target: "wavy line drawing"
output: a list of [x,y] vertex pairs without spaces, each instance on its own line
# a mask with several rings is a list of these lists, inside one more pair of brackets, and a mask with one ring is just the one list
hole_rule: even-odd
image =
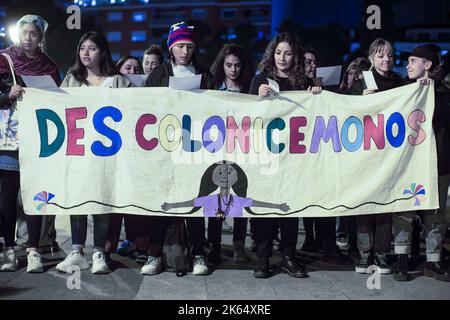
[[[301,209],[290,212],[284,213],[275,212],[263,213],[249,213],[250,215],[257,216],[277,215],[278,216],[288,216],[293,214],[298,213],[313,207],[317,207],[322,209],[328,211],[334,210],[341,207],[349,210],[353,210],[366,205],[371,204],[383,206],[389,205],[395,202],[400,201],[406,201],[411,199],[415,197],[413,194],[412,196],[401,198],[395,199],[389,202],[385,203],[373,202],[366,202],[353,207],[345,205],[339,205],[329,208],[325,207],[321,205],[309,205]],[[48,202],[47,205],[53,205],[62,209],[68,210],[75,208],[80,207],[89,203],[93,203],[113,208],[121,209],[131,207],[137,208],[148,212],[159,213],[170,215],[187,215],[192,212],[186,212],[176,213],[172,212],[170,213],[165,211],[159,210],[154,210],[150,209],[140,206],[132,204],[120,206],[116,205],[108,204],[93,200],[89,200],[82,203],[75,205],[66,207],[58,204],[54,202]]]

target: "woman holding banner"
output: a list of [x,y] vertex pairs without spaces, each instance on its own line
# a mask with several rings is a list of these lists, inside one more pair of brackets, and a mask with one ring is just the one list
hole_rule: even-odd
[[[392,214],[372,214],[370,215],[359,215],[356,217],[357,225],[358,245],[360,253],[360,258],[355,267],[356,273],[369,273],[368,267],[374,264],[379,268],[381,274],[387,274],[392,273],[392,269],[387,260],[386,255],[390,250],[390,245],[392,237]],[[369,58],[372,74],[378,89],[368,88],[363,80],[357,81],[354,86],[351,93],[355,95],[366,95],[391,89],[402,86],[405,82],[399,75],[392,71],[393,65],[393,48],[390,42],[383,39],[377,39],[370,45],[369,52]]]
[[[189,77],[202,74],[200,89],[209,89],[213,87],[212,77],[208,70],[198,63],[196,57],[196,37],[194,31],[194,27],[189,25],[184,22],[180,22],[171,26],[167,42],[170,59],[169,61],[155,68],[150,74],[146,82],[146,87],[168,87],[170,77]],[[176,227],[173,233],[181,240],[184,229],[184,224],[181,219],[170,217],[162,217],[152,216],[149,225],[149,256],[147,261],[141,270],[141,274],[148,275],[153,275],[162,271],[163,265],[162,259],[164,238],[171,225]],[[193,275],[208,275],[209,271],[204,256],[205,221],[203,217],[199,218],[185,218],[187,226],[193,259]],[[182,275],[185,273],[184,266],[180,265],[177,269],[177,275]]]
[[[0,271],[12,271],[17,269],[16,257],[14,251],[14,240],[17,216],[16,211],[16,203],[20,185],[18,151],[17,129],[18,125],[15,109],[16,100],[24,93],[21,83],[20,75],[37,76],[50,75],[59,86],[61,81],[56,64],[44,53],[43,48],[44,36],[48,26],[47,22],[39,16],[33,15],[25,15],[16,23],[19,34],[19,42],[0,52],[0,107],[2,111],[0,134],[1,138],[0,165],[0,214],[3,224],[5,239],[6,252],[1,258]],[[29,244],[27,260],[27,272],[43,272],[43,266],[41,257],[38,252],[41,229],[43,219],[41,215],[27,215],[26,218],[29,237]]]
[[[438,54],[429,46],[418,46],[412,52],[408,60],[407,70],[408,74],[408,83],[417,81],[424,85],[428,85],[433,79],[435,83],[434,89],[435,107],[432,122],[436,140],[437,153],[439,208],[435,210],[426,210],[418,212],[424,223],[424,231],[426,247],[426,262],[423,275],[445,282],[450,282],[450,272],[441,257],[442,249],[442,241],[445,235],[446,225],[445,220],[447,193],[450,181],[450,92],[439,83],[442,78],[442,67]],[[393,217],[395,244],[394,250],[399,259],[394,269],[393,279],[399,281],[408,281],[413,278],[408,272],[408,255],[411,251],[413,228],[412,222],[416,214],[415,211],[395,213]]]
[[[117,73],[113,64],[108,44],[105,38],[95,32],[87,32],[81,38],[78,44],[74,66],[69,71],[62,83],[61,87],[107,87],[111,88],[130,87],[132,82]],[[83,252],[87,234],[87,215],[71,215],[72,250],[64,260],[56,266],[56,269],[63,272],[70,272],[72,266],[78,266],[81,270],[88,269],[89,266]],[[110,271],[108,267],[104,250],[110,222],[110,214],[98,214],[93,216],[94,226],[94,247],[93,262],[91,271],[95,274],[109,273]]]
[[[254,70],[250,60],[243,47],[233,44],[226,44],[221,50],[212,65],[210,70],[214,78],[214,87],[216,90],[240,93],[248,93],[250,83]],[[245,251],[245,243],[248,218],[233,218],[233,257],[234,261],[240,263],[250,260]],[[223,219],[208,218],[208,240],[211,246],[211,250],[208,256],[208,261],[213,264],[218,265],[221,261],[221,240]]]
[[[268,79],[277,82],[281,91],[304,90],[306,89],[316,94],[321,92],[321,87],[316,87],[312,86],[312,82],[305,75],[304,53],[301,45],[298,39],[290,33],[281,33],[269,43],[259,67],[261,73],[254,77],[248,93],[265,97],[274,93],[274,89],[269,83]],[[254,218],[254,239],[257,247],[256,249],[258,261],[254,276],[257,278],[266,278],[270,276],[269,265],[269,259],[272,253],[272,241],[275,228],[279,225],[281,237],[280,250],[282,253],[282,270],[290,276],[298,278],[307,277],[305,268],[297,263],[294,257],[298,234],[299,217],[293,218]]]

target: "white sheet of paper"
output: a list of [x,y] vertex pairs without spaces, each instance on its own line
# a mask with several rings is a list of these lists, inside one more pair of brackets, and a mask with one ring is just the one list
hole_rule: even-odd
[[27,87],[31,88],[35,88],[52,91],[65,92],[59,88],[56,84],[53,79],[50,75],[40,76],[33,76],[21,75],[21,77],[26,86]]
[[200,89],[201,82],[202,76],[201,74],[198,75],[186,77],[174,77],[170,76],[169,81],[169,88],[180,90],[195,90]]
[[316,75],[318,78],[322,78],[322,82],[323,86],[327,86],[338,85],[340,84],[340,79],[342,67],[341,65],[337,66],[323,67],[317,68]]
[[271,79],[267,78],[268,82],[268,83],[270,87],[274,92],[279,93],[280,91],[279,84],[275,81]]
[[128,74],[127,76],[129,80],[133,83],[134,86],[139,87],[143,87],[148,76],[147,75],[137,74]]
[[363,75],[364,79],[367,89],[372,90],[377,90],[378,88],[378,87],[375,80],[372,72],[370,71],[363,71]]

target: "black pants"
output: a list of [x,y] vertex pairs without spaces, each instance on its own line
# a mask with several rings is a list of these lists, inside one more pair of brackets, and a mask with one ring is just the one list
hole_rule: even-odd
[[0,213],[1,223],[3,227],[5,244],[6,247],[13,247],[15,240],[15,230],[17,218],[17,210],[16,205],[20,182],[20,178],[19,171],[0,170]]
[[299,218],[256,218],[251,220],[254,225],[254,238],[257,248],[257,255],[258,259],[263,260],[267,259],[272,255],[273,236],[274,230],[279,224],[281,237],[280,250],[283,255],[292,256],[294,255],[298,236],[298,232]]
[[336,246],[336,217],[322,217],[320,218],[315,218],[316,227],[319,234],[319,240],[323,249],[325,254],[329,254],[333,252],[337,249]]
[[[17,199],[20,186],[20,172],[18,171],[0,170],[0,216],[4,232],[5,246],[8,247],[13,247],[15,242],[15,231],[17,219]],[[27,226],[29,235],[29,246],[35,248],[39,247],[39,241],[42,222],[42,215],[26,215]]]
[[[223,219],[214,218],[210,217],[208,220],[208,241],[214,245],[212,246],[219,246],[221,242],[222,229],[223,223]],[[248,218],[233,218],[233,241],[243,241],[245,242]]]
[[156,216],[149,216],[147,221],[148,231],[148,252],[149,256],[158,257],[162,257],[164,241],[169,227],[176,223],[182,222],[184,224],[183,218],[172,217]]
[[204,255],[204,251],[203,247],[205,238],[205,218],[201,217],[201,218],[194,217],[196,218],[186,218],[186,226],[187,224],[189,242],[191,246],[191,252],[193,256],[200,255]]
[[[303,224],[305,232],[305,242],[310,241],[318,240],[319,238],[319,232],[317,224],[317,218],[310,218],[304,217],[303,220]],[[314,224],[315,226],[316,235],[314,235]]]

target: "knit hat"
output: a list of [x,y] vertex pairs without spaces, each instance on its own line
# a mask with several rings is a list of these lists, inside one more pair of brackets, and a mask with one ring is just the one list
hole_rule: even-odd
[[420,58],[424,58],[432,62],[432,66],[431,69],[433,69],[439,65],[440,64],[440,60],[438,54],[428,46],[418,46],[411,52],[410,56],[412,56]]
[[190,26],[185,22],[181,22],[173,25],[170,28],[167,44],[170,51],[173,46],[177,43],[191,43],[195,45],[196,41],[196,39],[194,31],[194,26]]
[[27,23],[31,23],[33,24],[40,30],[41,34],[45,33],[48,27],[48,23],[41,17],[37,15],[25,15],[18,20],[16,24],[18,28],[19,27],[23,24]]

